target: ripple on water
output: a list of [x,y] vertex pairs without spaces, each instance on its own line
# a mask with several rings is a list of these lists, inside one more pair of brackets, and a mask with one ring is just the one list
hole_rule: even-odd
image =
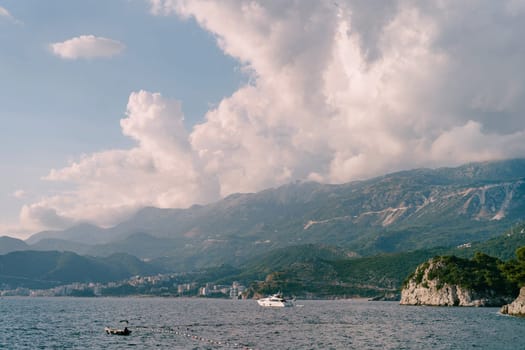
[[[245,348],[262,349],[444,349],[459,348],[512,349],[525,348],[525,341],[521,335],[525,320],[500,316],[495,308],[443,308],[409,307],[387,302],[367,302],[362,300],[304,301],[302,308],[265,309],[260,307],[253,301],[212,300],[202,299],[113,298],[5,298],[0,301],[0,348],[13,349],[97,349],[101,348],[114,349],[126,348],[213,349]],[[106,325],[117,325],[120,319],[128,319],[133,333],[128,337],[107,336],[103,330]]]

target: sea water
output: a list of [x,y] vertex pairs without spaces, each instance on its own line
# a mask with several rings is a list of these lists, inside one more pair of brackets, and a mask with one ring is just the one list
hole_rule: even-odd
[[[262,308],[253,299],[244,301],[186,298],[30,298],[8,297],[0,299],[0,348],[5,349],[231,349],[525,349],[525,319],[500,315],[497,308],[462,308],[401,306],[394,302],[371,302],[364,300],[298,301],[299,307],[275,309]],[[128,336],[107,335],[104,331],[105,326],[123,327],[127,324],[120,320],[127,320],[132,333]]]

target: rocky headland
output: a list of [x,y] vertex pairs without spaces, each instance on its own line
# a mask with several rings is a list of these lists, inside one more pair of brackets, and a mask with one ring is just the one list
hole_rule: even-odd
[[503,306],[500,311],[501,313],[516,316],[520,316],[525,317],[525,287],[522,287],[519,296],[511,303]]
[[[452,306],[501,306],[513,300],[512,288],[502,288],[501,281],[501,276],[497,273],[497,269],[483,268],[478,261],[474,261],[452,257],[436,257],[418,266],[415,272],[406,280],[402,289],[400,304],[407,305]],[[482,257],[487,260],[487,256]]]

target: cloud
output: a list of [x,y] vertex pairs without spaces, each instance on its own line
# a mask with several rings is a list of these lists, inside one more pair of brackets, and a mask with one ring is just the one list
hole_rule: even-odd
[[26,205],[21,208],[20,218],[21,222],[25,228],[33,228],[37,230],[41,228],[54,229],[63,229],[73,225],[75,221],[58,213],[56,209],[48,206],[44,203],[38,204]]
[[5,17],[10,18],[11,16],[11,15],[8,10],[0,6],[0,17]]
[[22,199],[26,197],[27,195],[26,191],[19,189],[21,190],[16,190],[16,191],[12,193],[12,197],[19,199]]
[[486,133],[482,131],[482,126],[479,122],[469,121],[465,125],[455,127],[448,131],[443,133],[433,142],[431,151],[430,153],[433,159],[437,159],[442,163],[450,165],[457,165],[468,162],[477,161],[483,161],[489,159],[497,159],[506,158],[509,154],[512,156],[523,156],[525,150],[522,141],[525,137],[525,131],[521,130],[510,134],[504,135],[496,133]]
[[21,239],[25,239],[35,232],[34,229],[22,228],[19,223],[0,223],[0,236],[7,236],[16,238]]
[[161,0],[148,0],[150,5],[150,12],[155,15],[169,15],[175,13],[175,9],[176,3],[171,1]]
[[[465,2],[443,1],[433,4],[404,0],[386,2],[379,7],[368,1],[311,1],[295,2],[230,0],[222,2],[185,0],[152,1],[152,12],[164,15],[175,13],[184,18],[194,18],[201,26],[215,35],[222,50],[239,61],[253,74],[253,85],[242,88],[209,113],[205,122],[195,128],[191,135],[192,144],[206,164],[218,164],[214,169],[220,179],[222,194],[237,190],[259,189],[294,179],[310,178],[330,182],[343,182],[412,167],[449,165],[471,160],[484,160],[525,155],[525,148],[516,136],[525,128],[524,106],[525,78],[521,63],[525,55],[525,48],[518,33],[525,30],[524,17],[517,2],[469,1]],[[455,141],[448,135],[468,136],[469,143]],[[445,139],[449,145],[464,146],[452,152],[446,152]]]
[[188,134],[183,125],[183,116],[179,102],[164,99],[160,94],[143,91],[130,94],[127,109],[127,117],[121,120],[121,126],[124,134],[137,141],[136,147],[126,150],[113,150],[87,155],[65,168],[51,171],[45,180],[74,183],[78,188],[71,193],[60,195],[39,205],[60,209],[63,216],[79,220],[94,222],[105,226],[114,224],[142,206],[171,207],[182,207],[197,203],[203,203],[218,198],[218,190],[214,182],[204,178],[197,159],[188,142]]
[[102,37],[98,37],[91,35],[83,35],[78,37],[77,37],[61,42],[50,44],[51,51],[60,58],[67,59],[78,59],[82,58],[87,59],[103,57],[111,57],[121,53],[125,48],[124,44],[115,40]]
[[525,47],[521,35],[525,30],[525,11],[517,0],[497,1],[488,0],[423,2],[408,0],[387,1],[378,6],[369,1],[244,1],[150,0],[151,13],[191,18],[216,38],[218,46],[241,64],[250,81],[206,113],[203,122],[186,131],[179,102],[166,99],[157,93],[142,91],[132,93],[129,98],[126,117],[121,121],[122,133],[136,141],[136,146],[126,150],[110,150],[85,156],[66,167],[50,171],[47,180],[73,182],[77,189],[40,203],[40,207],[54,208],[59,217],[87,220],[108,225],[116,222],[140,206],[180,207],[214,200],[234,192],[256,191],[296,180],[307,179],[329,183],[339,183],[408,168],[446,166],[466,162],[525,156],[525,108]]
[[3,17],[3,19],[6,19],[12,22],[18,24],[19,24],[23,23],[14,17],[12,15],[6,8],[0,6],[0,21]]

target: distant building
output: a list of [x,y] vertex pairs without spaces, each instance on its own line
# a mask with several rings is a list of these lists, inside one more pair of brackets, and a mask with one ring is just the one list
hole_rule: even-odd
[[229,294],[231,299],[238,299],[244,291],[246,289],[245,286],[242,285],[236,281],[234,281],[230,289],[230,293]]
[[468,243],[465,243],[457,246],[458,249],[467,249],[472,247],[472,245],[469,241]]
[[179,294],[184,294],[182,293],[187,292],[193,290],[191,289],[196,287],[196,284],[194,283],[188,283],[184,284],[179,284],[177,288],[177,290]]
[[199,296],[201,296],[205,297],[209,295],[210,295],[209,289],[206,287],[202,287],[200,288],[199,289]]

